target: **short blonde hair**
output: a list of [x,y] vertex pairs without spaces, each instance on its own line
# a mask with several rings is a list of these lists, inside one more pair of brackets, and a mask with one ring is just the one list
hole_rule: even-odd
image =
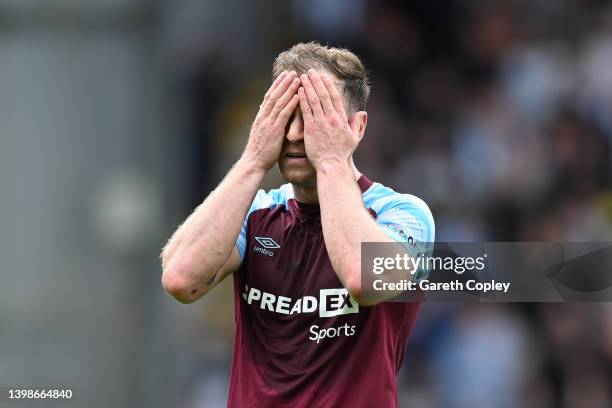
[[316,42],[299,43],[278,55],[273,64],[273,78],[277,77],[283,70],[293,70],[300,74],[305,73],[310,69],[327,69],[343,82],[344,95],[349,106],[349,110],[353,112],[365,110],[370,91],[369,80],[367,70],[359,57],[347,49],[324,46]]

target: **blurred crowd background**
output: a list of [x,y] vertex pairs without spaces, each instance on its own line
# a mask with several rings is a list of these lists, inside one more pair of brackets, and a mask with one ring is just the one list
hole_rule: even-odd
[[[351,49],[362,57],[372,74],[372,96],[368,106],[369,124],[355,163],[372,180],[425,199],[435,216],[438,241],[612,241],[612,2],[601,0],[441,0],[408,2],[376,0],[249,1],[245,0],[106,0],[37,2],[33,0],[1,0],[0,5],[0,227],[0,278],[0,387],[32,385],[73,388],[75,407],[225,407],[233,336],[233,312],[231,278],[195,305],[181,306],[162,293],[158,252],[173,230],[210,191],[239,156],[262,97],[270,82],[272,61],[277,54],[297,42],[314,40]],[[612,306],[606,303],[528,304],[424,304],[398,381],[401,407],[612,407]],[[264,183],[267,189],[283,182],[273,170]]]

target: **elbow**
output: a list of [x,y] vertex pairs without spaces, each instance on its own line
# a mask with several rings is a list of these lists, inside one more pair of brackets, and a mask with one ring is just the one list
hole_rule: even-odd
[[193,303],[203,295],[203,290],[190,277],[189,271],[183,266],[171,264],[163,268],[162,279],[162,286],[167,293],[181,303],[186,304]]
[[363,304],[363,299],[362,295],[361,286],[360,284],[347,284],[346,288],[350,295],[353,300],[356,301],[361,307]]
[[358,269],[355,273],[350,274],[351,278],[346,280],[345,287],[353,300],[361,306],[371,306],[376,303],[369,295],[372,295],[368,291],[364,291],[362,287],[361,274]]
[[364,293],[362,289],[360,281],[355,283],[351,283],[346,286],[346,288],[350,295],[353,300],[360,306],[370,306],[374,304]]

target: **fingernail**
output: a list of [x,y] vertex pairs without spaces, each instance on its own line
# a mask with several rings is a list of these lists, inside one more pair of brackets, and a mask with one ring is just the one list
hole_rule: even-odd
[[317,72],[315,70],[311,68],[311,69],[308,70],[309,75],[310,74],[313,74]]
[[301,77],[303,79],[307,79],[307,75],[306,74],[302,74]]

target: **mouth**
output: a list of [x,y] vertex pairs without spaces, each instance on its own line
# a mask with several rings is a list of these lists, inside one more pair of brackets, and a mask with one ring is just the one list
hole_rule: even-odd
[[284,155],[288,158],[295,159],[303,159],[307,158],[307,157],[305,153],[293,152],[290,153],[286,153],[286,155]]

